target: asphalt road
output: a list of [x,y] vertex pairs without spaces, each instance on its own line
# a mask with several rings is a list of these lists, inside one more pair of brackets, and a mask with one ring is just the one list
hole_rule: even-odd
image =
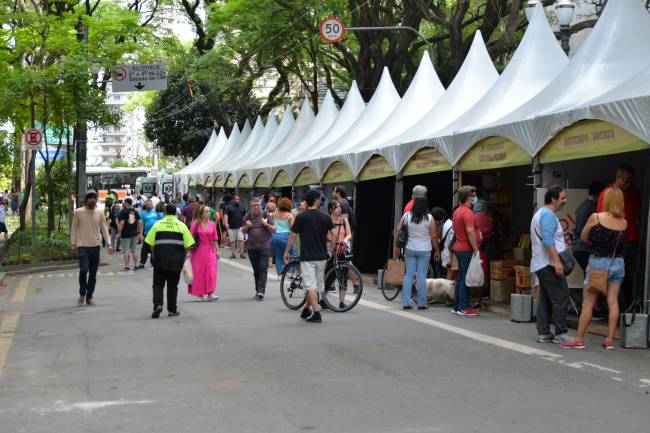
[[179,318],[150,319],[152,271],[120,272],[118,257],[111,257],[109,266],[102,267],[95,296],[98,307],[76,307],[77,287],[75,270],[8,278],[0,296],[0,433],[8,432],[239,432],[409,432],[646,432],[650,423],[650,352],[618,349],[609,353],[599,348],[600,337],[592,337],[587,351],[567,351],[551,344],[536,344],[533,324],[513,324],[503,317],[487,314],[475,319],[452,316],[447,308],[437,307],[421,312],[403,312],[398,302],[386,303],[376,289],[366,286],[362,303],[347,314],[325,313],[322,324],[306,324],[282,305],[277,281],[270,282],[265,302],[253,301],[252,277],[246,260],[221,261],[217,291],[223,300],[212,303],[194,302],[181,287]]

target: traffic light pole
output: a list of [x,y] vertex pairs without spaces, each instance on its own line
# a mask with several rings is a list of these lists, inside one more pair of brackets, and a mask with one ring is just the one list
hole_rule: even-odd
[[[87,124],[85,119],[78,119],[75,128],[74,138],[76,150],[76,175],[77,179],[76,200],[77,208],[84,205],[83,201],[86,193],[87,187],[86,165],[87,147]],[[88,27],[83,24],[82,16],[80,13],[76,27],[77,33],[77,42],[87,42],[88,38]]]

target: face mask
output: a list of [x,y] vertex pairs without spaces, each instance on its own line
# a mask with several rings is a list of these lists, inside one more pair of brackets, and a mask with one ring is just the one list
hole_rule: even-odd
[[474,196],[472,199],[472,205],[474,205],[478,204],[478,200],[479,201],[477,196]]
[[556,205],[557,212],[558,211],[559,211],[563,208],[565,203],[560,203],[559,201]]

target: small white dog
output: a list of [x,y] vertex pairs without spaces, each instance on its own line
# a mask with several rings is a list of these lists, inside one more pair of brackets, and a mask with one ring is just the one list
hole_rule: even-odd
[[442,278],[438,278],[434,279],[428,278],[426,281],[427,298],[432,299],[438,301],[446,302],[449,300],[454,300],[455,290],[455,281]]

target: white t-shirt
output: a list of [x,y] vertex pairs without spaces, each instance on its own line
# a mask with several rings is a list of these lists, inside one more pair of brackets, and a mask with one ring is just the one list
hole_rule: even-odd
[[0,203],[0,222],[4,223],[5,222],[6,212],[6,208],[4,204],[2,203]]
[[413,251],[431,251],[432,249],[431,237],[429,232],[430,226],[433,221],[432,215],[427,214],[425,218],[417,224],[411,221],[412,213],[409,212],[405,214],[405,220],[407,224],[408,232],[408,241],[406,247],[406,249]]
[[[544,247],[542,239],[540,239],[542,232],[540,222],[540,217],[543,212],[552,212],[548,209],[543,207],[536,212],[532,219],[530,231],[531,233],[531,246],[532,251],[531,266],[531,272],[535,272],[550,265],[550,255],[546,247]],[[567,249],[567,246],[564,237],[564,233],[561,225],[558,219],[554,235],[554,243],[558,254]]]
[[442,266],[445,267],[449,265],[451,260],[450,244],[454,236],[453,223],[452,219],[447,219],[443,225],[441,241],[444,239],[444,243],[443,248],[441,255]]
[[160,200],[157,196],[153,196],[149,199],[151,199],[154,209],[160,201]]

